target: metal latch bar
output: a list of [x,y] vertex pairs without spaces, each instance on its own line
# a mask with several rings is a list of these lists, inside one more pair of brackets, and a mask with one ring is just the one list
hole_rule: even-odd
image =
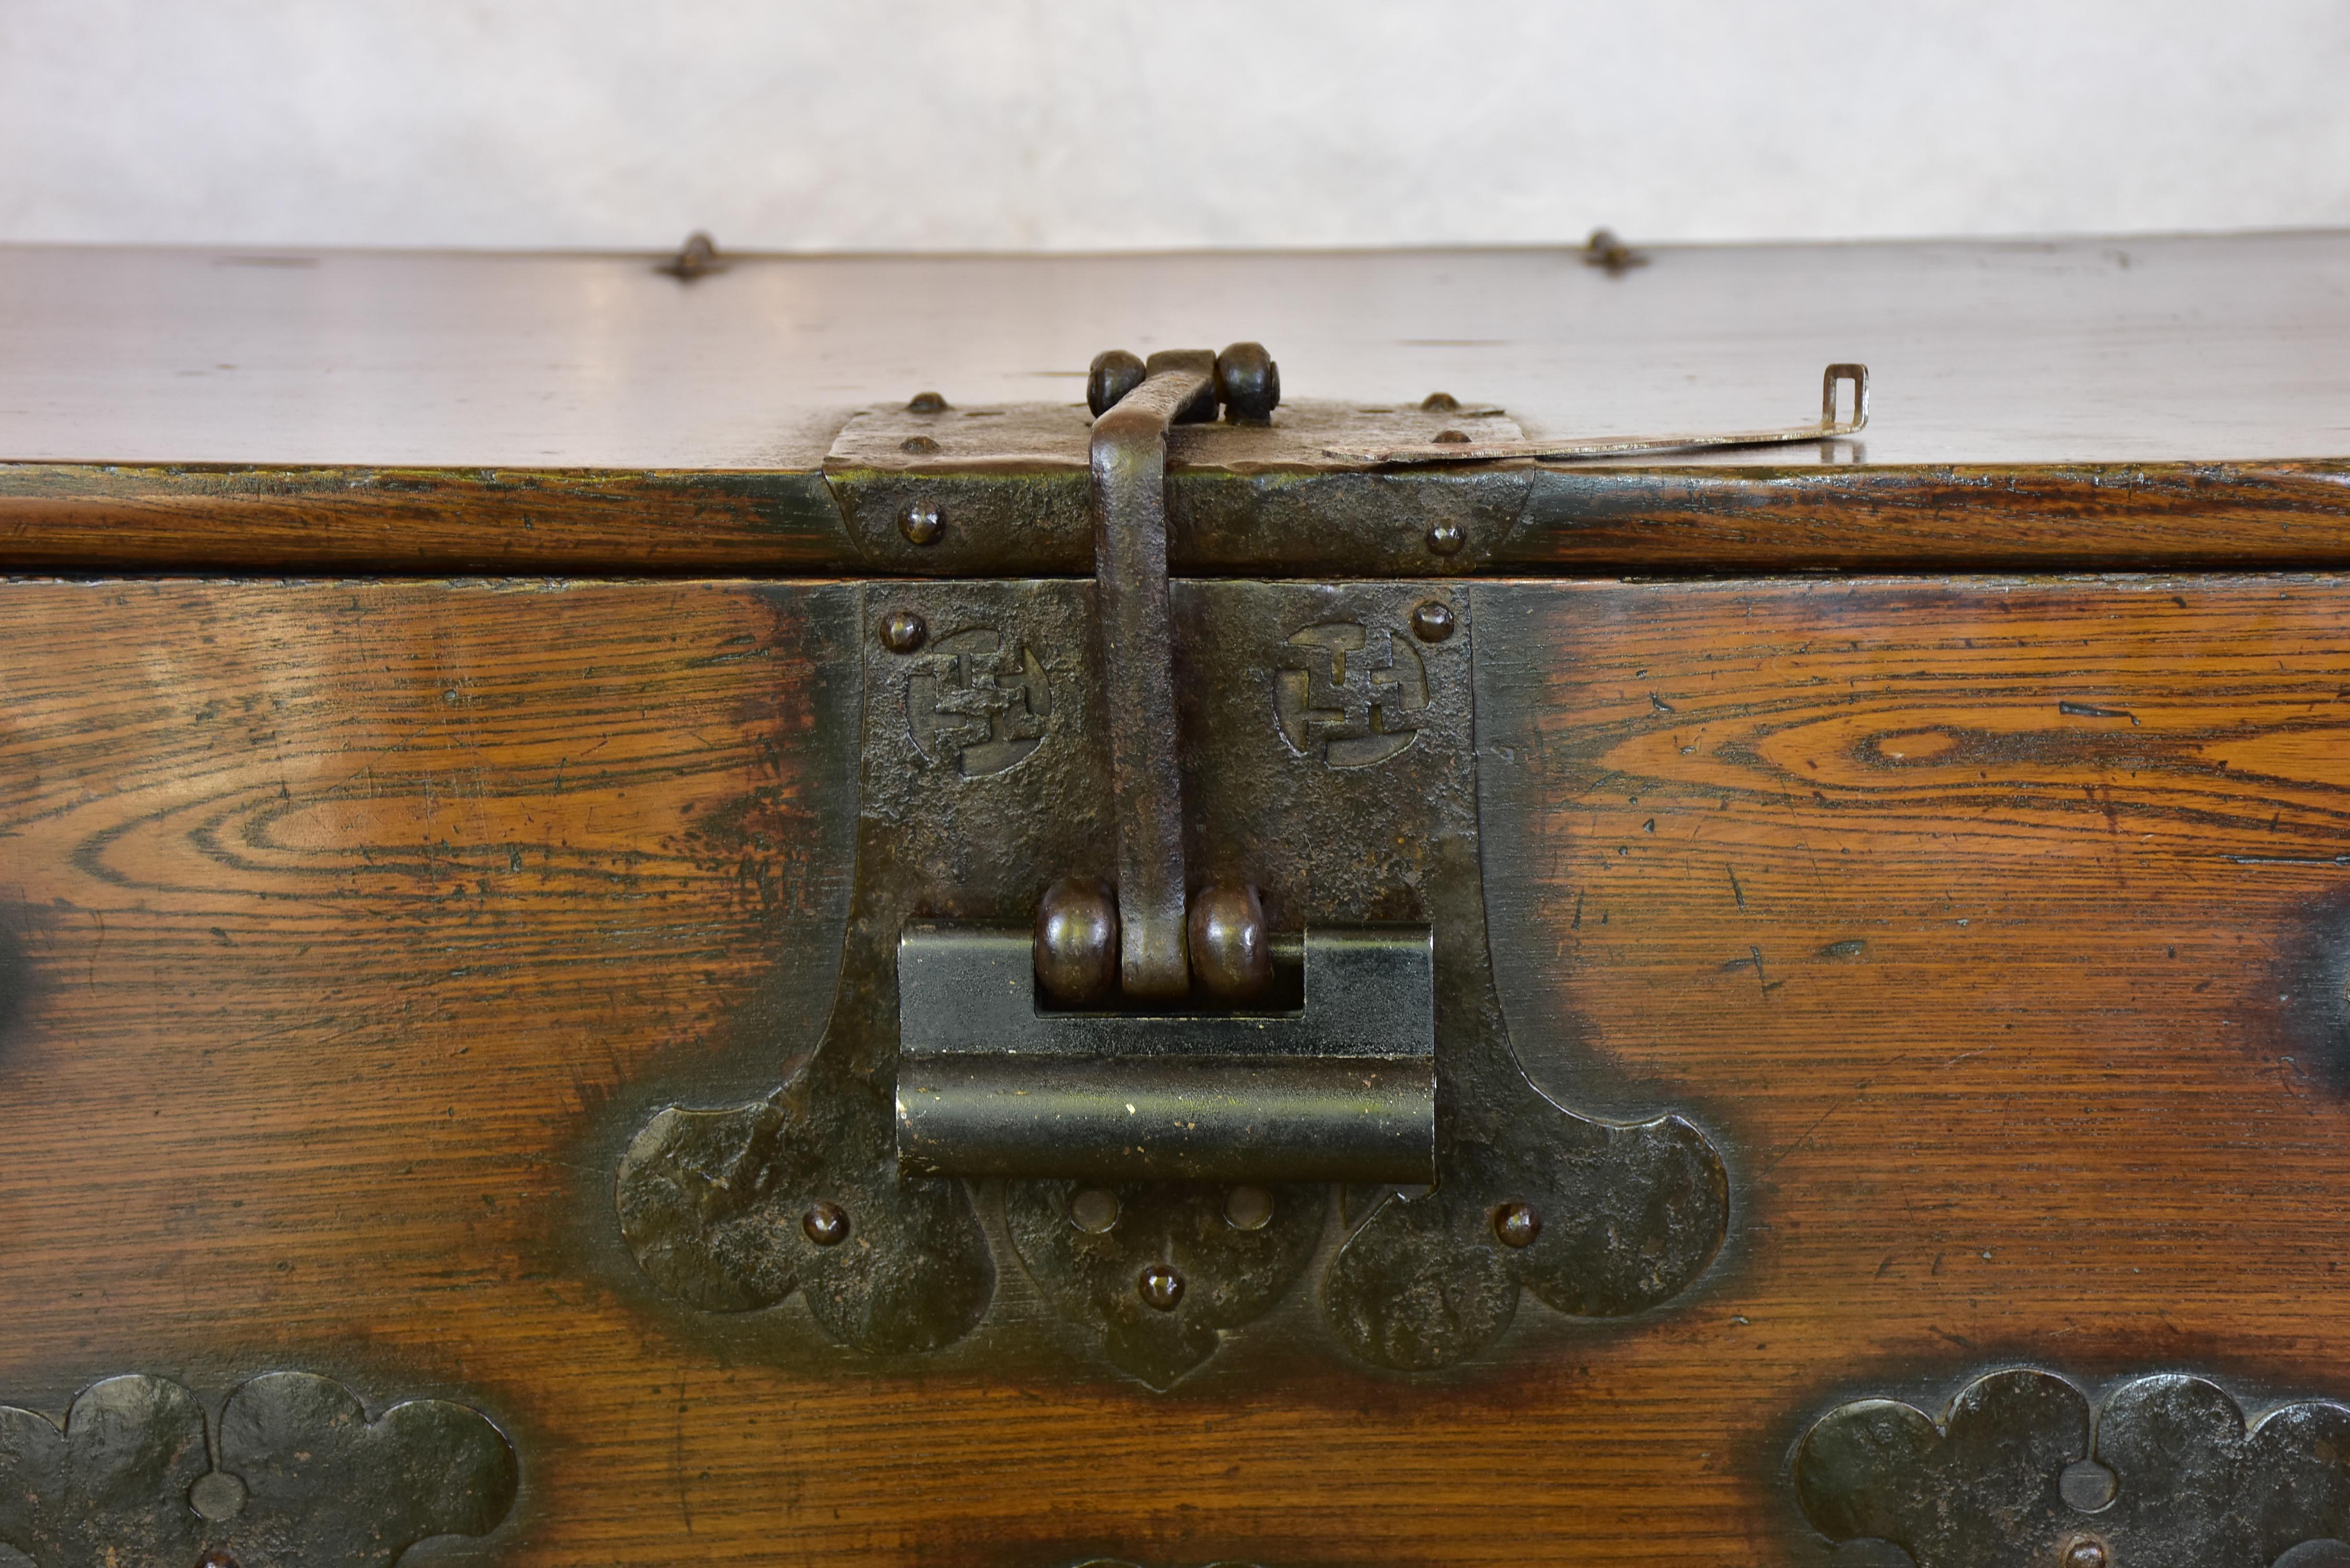
[[1186,883],[1171,661],[1165,493],[1166,435],[1169,425],[1213,393],[1215,357],[1209,351],[1170,351],[1150,357],[1143,381],[1100,415],[1093,427],[1090,458],[1098,597],[1097,620],[1110,724],[1108,734],[1114,811],[1121,988],[1128,998],[1151,1002],[1182,996],[1191,985],[1186,929]]
[[1217,1180],[1429,1180],[1432,1170],[1435,1086],[1432,931],[1425,926],[1311,929],[1303,937],[1303,1006],[1295,1012],[1145,1014],[1048,1011],[1038,1005],[1026,930],[919,923],[902,932],[898,951],[900,1033],[895,1116],[900,1168],[913,1174]]
[[[1522,459],[1551,461],[1658,452],[1791,443],[1846,437],[1858,433],[1868,423],[1868,369],[1863,363],[1835,363],[1825,367],[1823,381],[1823,410],[1819,424],[1773,430],[1552,441],[1464,441],[1378,447],[1330,446],[1325,449],[1328,455],[1378,465],[1476,462]],[[1851,417],[1837,419],[1838,388],[1847,382],[1854,388]]]

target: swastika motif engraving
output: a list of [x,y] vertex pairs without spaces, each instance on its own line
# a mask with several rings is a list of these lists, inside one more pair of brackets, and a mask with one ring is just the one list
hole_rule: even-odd
[[952,761],[964,778],[1002,773],[1026,758],[1045,738],[1052,711],[1050,681],[1035,653],[1017,639],[1008,639],[993,628],[976,627],[941,638],[922,656],[905,683],[909,733],[917,751],[934,766]]
[[1312,625],[1289,637],[1288,645],[1298,651],[1275,674],[1275,706],[1281,734],[1298,755],[1320,753],[1326,766],[1341,769],[1371,766],[1401,753],[1419,737],[1416,715],[1429,705],[1425,667],[1409,642],[1387,630],[1372,631],[1357,622]]

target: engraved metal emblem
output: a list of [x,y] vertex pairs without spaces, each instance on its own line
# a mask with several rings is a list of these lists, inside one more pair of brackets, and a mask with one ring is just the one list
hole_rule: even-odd
[[1373,631],[1356,622],[1311,625],[1286,639],[1296,654],[1274,674],[1275,710],[1281,732],[1291,749],[1302,756],[1319,753],[1327,766],[1343,769],[1372,766],[1399,754],[1419,738],[1418,714],[1428,707],[1429,687],[1422,661],[1408,639],[1385,629]]
[[964,778],[1000,774],[1027,758],[1045,739],[1053,710],[1049,679],[1035,652],[1017,638],[1008,639],[991,628],[974,628],[953,633],[935,642],[907,678],[905,691],[909,733],[918,752],[932,765],[954,764]]

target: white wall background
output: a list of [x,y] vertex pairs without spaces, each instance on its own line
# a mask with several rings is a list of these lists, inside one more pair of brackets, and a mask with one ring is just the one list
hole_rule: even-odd
[[660,248],[702,226],[731,249],[1098,248],[1576,241],[1598,223],[1644,240],[2350,225],[2350,0],[1688,0],[1503,4],[1484,0],[0,0],[0,240]]

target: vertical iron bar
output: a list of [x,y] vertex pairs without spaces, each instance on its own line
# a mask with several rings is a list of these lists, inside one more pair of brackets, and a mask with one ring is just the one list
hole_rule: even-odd
[[1122,990],[1132,1000],[1179,998],[1189,990],[1185,873],[1171,657],[1165,497],[1166,432],[1170,424],[1213,392],[1214,356],[1203,350],[1153,355],[1144,381],[1096,420],[1089,449],[1098,602],[1097,622],[1107,700],[1113,799],[1118,835],[1117,876]]

